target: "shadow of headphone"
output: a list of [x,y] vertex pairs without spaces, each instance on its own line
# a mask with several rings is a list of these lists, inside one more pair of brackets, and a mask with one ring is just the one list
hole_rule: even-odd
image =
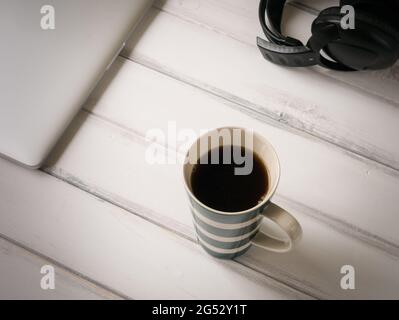
[[[257,44],[264,58],[273,63],[289,67],[304,67],[318,65],[329,69],[343,71],[373,70],[384,69],[394,65],[399,58],[399,1],[393,0],[340,0],[340,7],[331,7],[321,11],[317,18],[312,22],[312,35],[305,47],[300,40],[286,36],[281,33],[281,23],[286,0],[261,0],[259,7],[259,17],[262,28],[269,42],[257,37]],[[341,23],[346,14],[340,11],[344,5],[353,6],[355,14],[354,19],[355,27],[351,29],[343,29]]]

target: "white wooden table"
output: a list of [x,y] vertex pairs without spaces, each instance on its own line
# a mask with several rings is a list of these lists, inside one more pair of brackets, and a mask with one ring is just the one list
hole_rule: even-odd
[[[345,74],[318,69],[284,69],[263,61],[254,41],[260,33],[257,17],[258,0],[158,0],[134,34],[127,46],[92,94],[53,152],[42,170],[30,171],[0,159],[0,298],[133,298],[232,299],[399,298],[399,66],[380,72]],[[181,178],[181,165],[149,165],[145,159],[145,152],[152,142],[145,138],[149,129],[158,128],[166,131],[170,121],[176,122],[178,128],[202,129],[230,125],[252,128],[267,137],[276,147],[282,166],[282,179],[274,199],[277,204],[291,211],[303,226],[304,236],[297,248],[288,254],[275,254],[253,247],[248,253],[234,261],[217,260],[207,255],[197,244]],[[287,7],[287,31],[305,40],[315,13],[334,2],[303,0]],[[40,289],[40,267],[46,264],[54,265],[56,272],[56,290]],[[340,286],[342,265],[352,265],[356,272],[356,290],[343,290]]]

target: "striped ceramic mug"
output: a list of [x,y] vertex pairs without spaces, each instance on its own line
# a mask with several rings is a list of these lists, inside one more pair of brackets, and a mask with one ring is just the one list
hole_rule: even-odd
[[[280,165],[276,152],[272,146],[266,139],[250,130],[234,127],[217,128],[208,132],[197,139],[187,152],[183,168],[184,182],[189,199],[190,208],[193,216],[193,220],[199,242],[208,253],[219,258],[231,259],[240,255],[247,251],[252,244],[274,252],[286,252],[292,249],[293,245],[299,240],[302,234],[301,226],[295,218],[283,209],[271,202],[271,198],[276,190],[280,176]],[[207,154],[210,150],[225,145],[244,146],[249,150],[256,153],[261,159],[266,167],[268,174],[268,189],[266,194],[257,205],[244,211],[236,212],[223,212],[211,208],[197,199],[192,192],[191,177],[194,168],[203,155]],[[262,232],[259,232],[263,224]]]

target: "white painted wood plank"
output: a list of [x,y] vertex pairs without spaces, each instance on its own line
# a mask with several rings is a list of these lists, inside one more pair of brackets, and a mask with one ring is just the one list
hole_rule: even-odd
[[[392,298],[397,296],[399,285],[396,281],[399,270],[398,259],[382,251],[341,233],[312,217],[314,211],[285,198],[280,193],[301,192],[301,196],[306,197],[306,202],[317,201],[342,213],[345,206],[349,213],[361,218],[365,208],[369,214],[363,223],[373,218],[378,222],[375,212],[376,204],[384,204],[384,191],[390,187],[384,183],[396,183],[395,178],[387,176],[363,163],[336,152],[332,148],[265,124],[226,106],[220,99],[131,62],[122,63],[119,58],[109,74],[99,86],[86,107],[93,114],[81,113],[61,141],[49,160],[46,171],[125,209],[192,239],[195,237],[181,179],[180,164],[150,165],[145,161],[145,154],[150,142],[142,137],[146,130],[152,128],[166,129],[168,120],[177,121],[178,127],[199,129],[229,124],[253,128],[268,137],[277,148],[282,162],[283,176],[278,192],[277,203],[294,211],[304,228],[304,239],[295,251],[283,255],[270,253],[254,248],[238,261],[313,295],[325,298]],[[339,268],[345,264],[353,264],[358,270],[359,289],[351,292],[341,290],[339,286]],[[346,178],[337,189],[336,181],[341,175]],[[335,204],[330,199],[331,194],[340,199]],[[375,189],[367,191],[361,188],[365,184]],[[395,197],[384,205],[396,204]],[[396,215],[392,214],[388,219],[395,221]],[[293,198],[302,200],[298,193]],[[363,207],[362,201],[370,201]]]
[[[214,27],[206,25],[206,20],[200,20],[202,24],[189,22],[167,12],[153,9],[138,31],[129,42],[124,54],[133,60],[202,88],[287,125],[323,139],[351,151],[384,164],[395,169],[399,169],[399,150],[393,137],[399,134],[397,123],[399,116],[399,109],[380,97],[368,94],[344,83],[315,72],[311,69],[287,69],[265,62],[255,46],[244,43],[226,35],[231,31],[214,32]],[[391,94],[397,94],[395,79],[392,85],[384,82],[383,86]],[[252,32],[254,39],[257,34],[258,26]],[[233,22],[240,23],[239,15]],[[195,16],[190,19],[200,16],[207,17],[213,14]],[[187,16],[187,8],[181,15]],[[248,5],[254,6],[254,1],[250,1]],[[218,20],[221,8],[219,14],[212,21]],[[169,9],[178,7],[177,3]],[[380,95],[388,96],[386,92]]]
[[[69,140],[73,132],[73,138],[63,153],[58,155],[58,160],[54,165],[46,170],[56,176],[146,219],[171,229],[191,239],[195,239],[191,218],[182,183],[179,165],[148,165],[144,158],[147,143],[132,132],[121,131],[119,127],[92,116],[80,115],[65,138]],[[275,254],[253,248],[249,254],[240,258],[240,262],[262,272],[311,295],[323,298],[398,298],[399,286],[399,262],[397,258],[354,238],[336,231],[329,226],[307,215],[301,207],[297,208],[291,203],[280,198],[276,198],[278,204],[292,210],[303,226],[304,236],[297,249],[287,254]],[[354,265],[357,271],[358,290],[353,291],[343,291],[339,285],[341,266],[346,264]],[[194,261],[184,253],[186,260],[192,260],[192,264],[206,263],[211,258],[204,255]],[[139,256],[149,258],[142,251]],[[185,289],[189,288],[194,284],[185,284]]]
[[[88,281],[70,272],[48,260],[24,249],[0,237],[0,299],[4,300],[13,299],[32,299],[36,300],[41,299],[51,300],[68,299],[88,299],[92,300],[103,299],[120,299],[120,297],[104,289],[99,287]],[[44,275],[40,273],[41,268],[46,265],[54,266],[55,275],[54,279],[55,289],[43,290],[40,285],[41,280]]]
[[[135,299],[295,299],[309,297],[234,262],[212,259],[195,243],[163,229],[43,172],[26,170],[0,158],[0,233],[28,247],[109,288]],[[113,179],[111,171],[105,172]]]
[[[206,1],[188,0],[181,1],[175,0],[159,0],[155,2],[156,7],[164,11],[178,16],[179,18],[188,20],[194,23],[199,23],[203,26],[215,31],[249,44],[255,46],[256,42],[255,37],[258,35],[264,38],[257,16],[257,8],[260,1],[254,0],[238,0],[233,1],[229,0],[210,0]],[[326,70],[322,68],[316,68],[315,71],[323,73],[331,77],[355,87],[376,95],[395,105],[399,105],[399,93],[397,89],[399,85],[399,63],[395,66],[386,70],[355,73],[337,72]],[[311,35],[311,25],[319,11],[329,7],[337,5],[338,1],[324,0],[319,1],[309,0],[303,0],[301,1],[293,1],[293,5],[287,5],[284,12],[283,27],[284,33],[290,35],[299,39],[306,44]]]
[[[256,114],[246,115],[241,112],[241,107],[158,73],[120,58],[94,92],[85,108],[95,114],[144,137],[151,128],[159,128],[167,133],[168,121],[175,121],[178,128],[190,128],[199,133],[201,129],[212,128],[227,125],[236,125],[252,128],[267,137],[277,149],[282,165],[282,177],[277,194],[317,211],[316,217],[329,216],[329,224],[338,219],[340,228],[348,227],[349,231],[365,237],[370,241],[385,240],[380,243],[382,247],[390,248],[398,254],[399,236],[397,230],[398,222],[399,176],[390,174],[371,162],[366,162],[343,153],[339,149],[276,127],[274,121],[268,121]],[[57,164],[86,181],[125,199],[134,199],[139,204],[148,197],[135,180],[145,181],[145,171],[137,173],[135,167],[146,167],[144,156],[136,159],[136,154],[105,139],[102,146],[91,146],[97,150],[90,152],[82,150],[64,153],[65,161]],[[151,169],[161,177],[166,175],[174,180],[173,173],[161,166],[155,166]],[[169,211],[168,216],[173,217],[175,209],[164,207],[154,198],[155,212]],[[96,166],[90,167],[90,163],[94,161],[100,165],[103,172],[112,172],[116,179],[96,174],[99,170]],[[86,163],[78,157],[84,153],[89,157]],[[97,160],[93,159],[101,149],[103,154]],[[109,170],[109,163],[115,164],[115,168]],[[115,126],[115,131],[120,132],[119,128]],[[144,153],[145,143],[141,149]],[[64,144],[60,142],[61,150]],[[165,194],[165,201],[169,196]]]

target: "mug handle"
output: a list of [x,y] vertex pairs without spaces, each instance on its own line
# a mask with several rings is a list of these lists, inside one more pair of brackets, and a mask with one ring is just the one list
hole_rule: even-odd
[[288,240],[286,241],[276,239],[260,231],[256,235],[251,241],[255,245],[262,248],[270,251],[279,252],[286,252],[290,251],[293,247],[300,239],[302,235],[302,229],[298,221],[289,213],[285,210],[278,206],[272,203],[271,202],[261,214],[265,218],[270,220],[286,235]]

